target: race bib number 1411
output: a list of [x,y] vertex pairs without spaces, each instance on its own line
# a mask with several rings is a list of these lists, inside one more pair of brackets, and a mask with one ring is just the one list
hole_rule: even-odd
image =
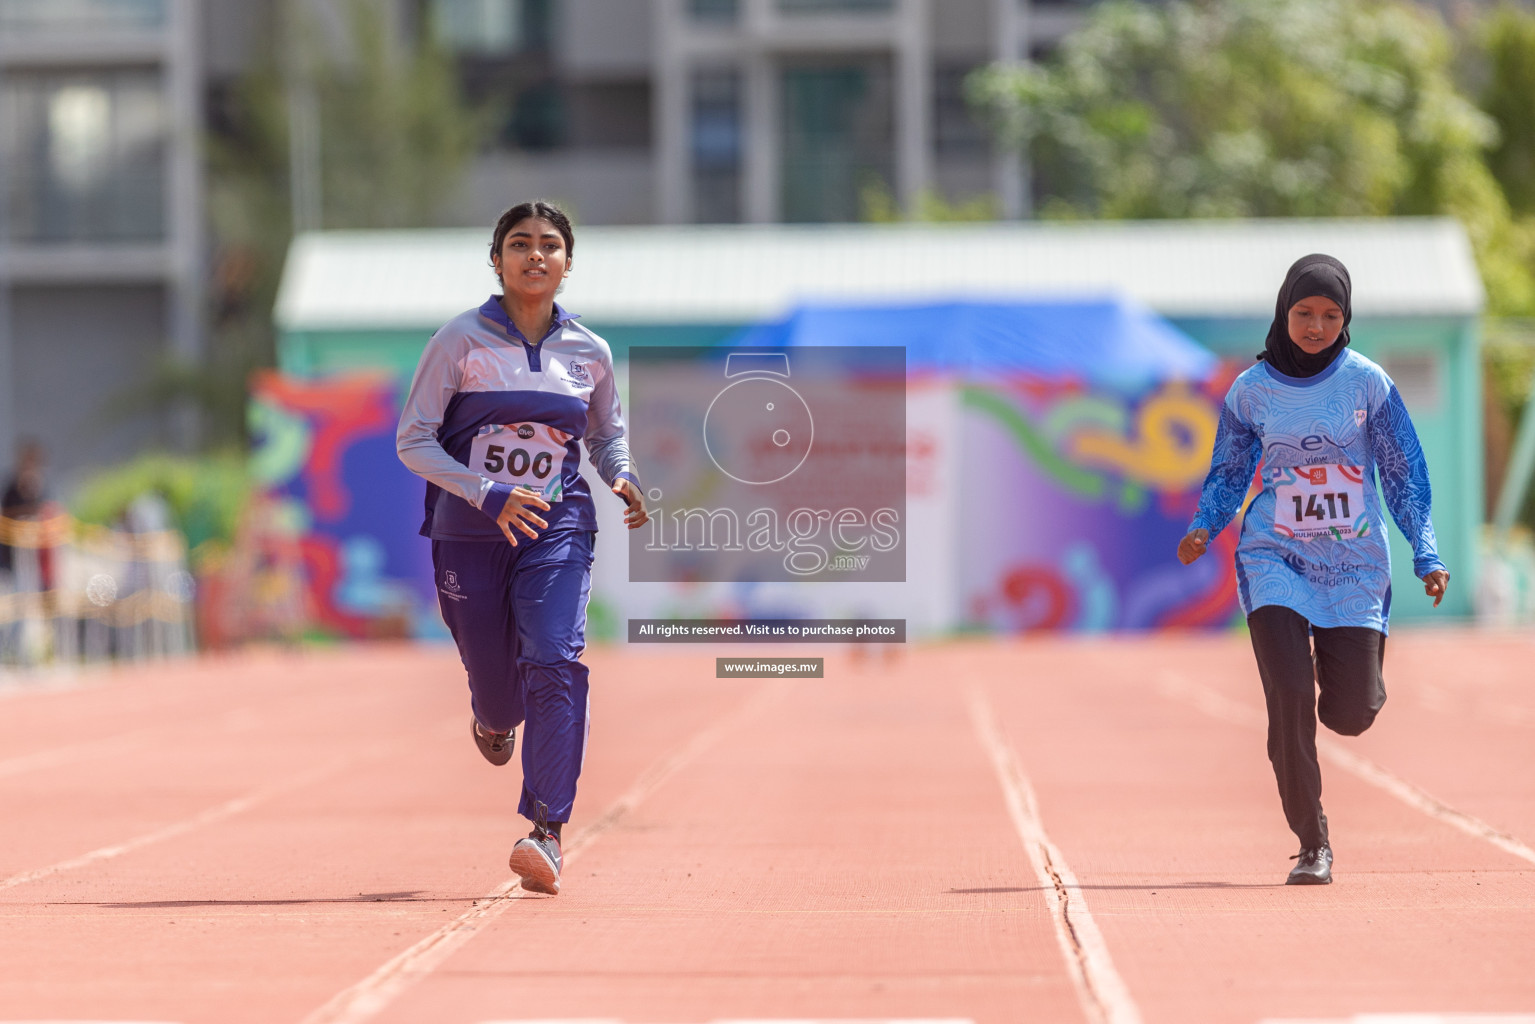
[[1367,535],[1370,529],[1364,498],[1364,473],[1362,467],[1331,464],[1297,467],[1277,467],[1272,471],[1276,497],[1273,528],[1282,535],[1305,540],[1321,537],[1344,540]]

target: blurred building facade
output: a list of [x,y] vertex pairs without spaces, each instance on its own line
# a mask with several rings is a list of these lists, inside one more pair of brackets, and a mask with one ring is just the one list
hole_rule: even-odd
[[499,144],[478,161],[459,210],[462,221],[485,221],[516,195],[539,194],[567,201],[586,224],[852,221],[865,218],[874,204],[899,210],[936,197],[952,203],[978,199],[996,215],[1017,217],[1028,212],[1027,190],[1017,158],[998,151],[964,100],[964,77],[986,63],[1046,54],[1084,17],[1087,3],[1069,0],[415,0],[419,23],[458,50],[472,92],[509,85],[516,90]]
[[[457,195],[443,205],[443,224],[486,224],[515,199],[539,195],[567,203],[585,224],[833,221],[860,220],[871,197],[893,210],[930,195],[956,200],[999,195],[996,213],[1018,215],[1027,209],[1017,163],[996,152],[964,103],[963,78],[991,60],[1047,51],[1082,15],[1084,3],[1054,0],[362,0],[386,13],[406,45],[430,33],[452,50],[466,93],[500,112]],[[152,383],[167,359],[196,363],[206,348],[207,279],[210,275],[203,139],[218,132],[236,81],[250,70],[282,66],[284,32],[296,18],[315,19],[336,33],[331,49],[344,52],[347,0],[0,0],[0,464],[7,463],[17,437],[37,436],[46,443],[57,476],[111,463],[146,448],[190,444],[194,419],[151,404]]]
[[203,210],[200,146],[202,88],[198,0],[0,0],[0,463],[8,463],[17,436],[34,436],[43,442],[55,467],[101,464],[154,443],[174,442],[185,424],[166,411],[135,411],[133,400],[166,357],[196,361],[202,349]]
[[210,267],[203,139],[230,130],[229,111],[242,75],[282,67],[294,24],[324,28],[323,50],[344,59],[349,4],[382,12],[407,48],[429,35],[449,48],[468,98],[496,112],[457,192],[445,193],[439,225],[488,225],[507,204],[534,195],[562,201],[584,225],[855,221],[943,200],[1006,219],[1029,216],[1029,187],[1018,158],[997,148],[965,103],[964,78],[985,63],[1045,57],[1085,18],[1092,0],[0,0],[0,469],[8,462],[18,435],[43,438],[57,476],[112,463],[147,447],[190,443],[194,420],[145,400],[165,359],[195,362],[205,353]]

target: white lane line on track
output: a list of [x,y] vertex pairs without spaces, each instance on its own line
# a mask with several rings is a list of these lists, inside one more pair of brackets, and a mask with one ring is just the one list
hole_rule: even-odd
[[[738,1019],[716,1019],[707,1024],[974,1024],[973,1018],[760,1018]],[[623,1020],[616,1018],[551,1018],[547,1019],[513,1019],[486,1021],[481,1024],[627,1024]]]
[[1454,1014],[1426,1013],[1387,1013],[1383,1014],[1361,1014],[1345,1018],[1266,1018],[1258,1024],[1535,1024],[1535,1014]]
[[1032,785],[1000,731],[991,704],[980,687],[972,687],[967,698],[974,728],[1001,784],[1008,810],[1046,897],[1059,942],[1085,1014],[1093,1024],[1141,1024],[1141,1015],[1121,977],[1117,973],[1105,942],[1089,910],[1080,883],[1044,829]]
[[[14,673],[0,672],[0,700],[10,697],[57,693],[81,688],[93,684],[107,673],[100,671],[72,670],[42,670],[34,672]],[[0,1024],[12,1024],[12,1022],[0,1022]]]
[[340,770],[357,758],[349,756],[333,759],[316,768],[210,808],[196,815],[126,841],[105,847],[41,868],[16,874],[0,881],[0,891],[107,860],[233,817],[275,797],[313,783]]
[[159,730],[159,726],[137,730],[107,739],[100,739],[37,751],[33,753],[0,760],[0,779],[76,761],[93,760],[115,754],[120,755],[124,750],[141,746]]
[[[479,899],[474,907],[387,961],[367,977],[344,990],[305,1018],[301,1024],[359,1024],[377,1015],[411,986],[423,979],[516,902],[535,895],[519,891],[520,880],[514,877]],[[732,711],[698,733],[674,753],[652,764],[601,816],[575,834],[562,849],[564,872],[576,858],[677,772],[728,733],[784,693],[784,684],[763,687]]]
[[[1479,819],[1456,809],[1374,762],[1351,751],[1319,730],[1317,745],[1319,756],[1393,796],[1414,809],[1535,865],[1535,848]],[[1158,676],[1157,689],[1166,697],[1189,704],[1214,718],[1264,731],[1268,729],[1266,714],[1170,671],[1164,671]]]

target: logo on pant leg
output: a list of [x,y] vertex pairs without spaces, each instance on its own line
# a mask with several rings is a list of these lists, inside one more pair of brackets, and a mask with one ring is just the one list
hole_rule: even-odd
[[443,581],[439,591],[450,598],[457,600],[467,599],[460,593],[461,587],[456,572],[452,570],[445,570],[443,574]]

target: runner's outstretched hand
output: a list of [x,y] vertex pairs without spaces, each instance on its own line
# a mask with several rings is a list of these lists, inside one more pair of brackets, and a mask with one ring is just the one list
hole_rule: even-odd
[[1202,528],[1191,531],[1181,540],[1177,552],[1179,560],[1185,565],[1189,565],[1203,555],[1207,550],[1209,539],[1209,531]]
[[543,498],[526,487],[519,486],[512,489],[496,522],[512,546],[518,546],[518,541],[512,530],[513,526],[532,540],[538,537],[537,529],[547,528],[547,522],[536,514],[533,509],[548,511],[551,507]]
[[1434,607],[1438,607],[1446,592],[1450,574],[1445,570],[1436,570],[1422,578],[1425,585],[1425,594],[1434,598]]
[[620,479],[612,485],[612,491],[626,502],[625,523],[628,529],[636,529],[648,522],[649,514],[645,507],[643,495],[637,486],[627,479]]

